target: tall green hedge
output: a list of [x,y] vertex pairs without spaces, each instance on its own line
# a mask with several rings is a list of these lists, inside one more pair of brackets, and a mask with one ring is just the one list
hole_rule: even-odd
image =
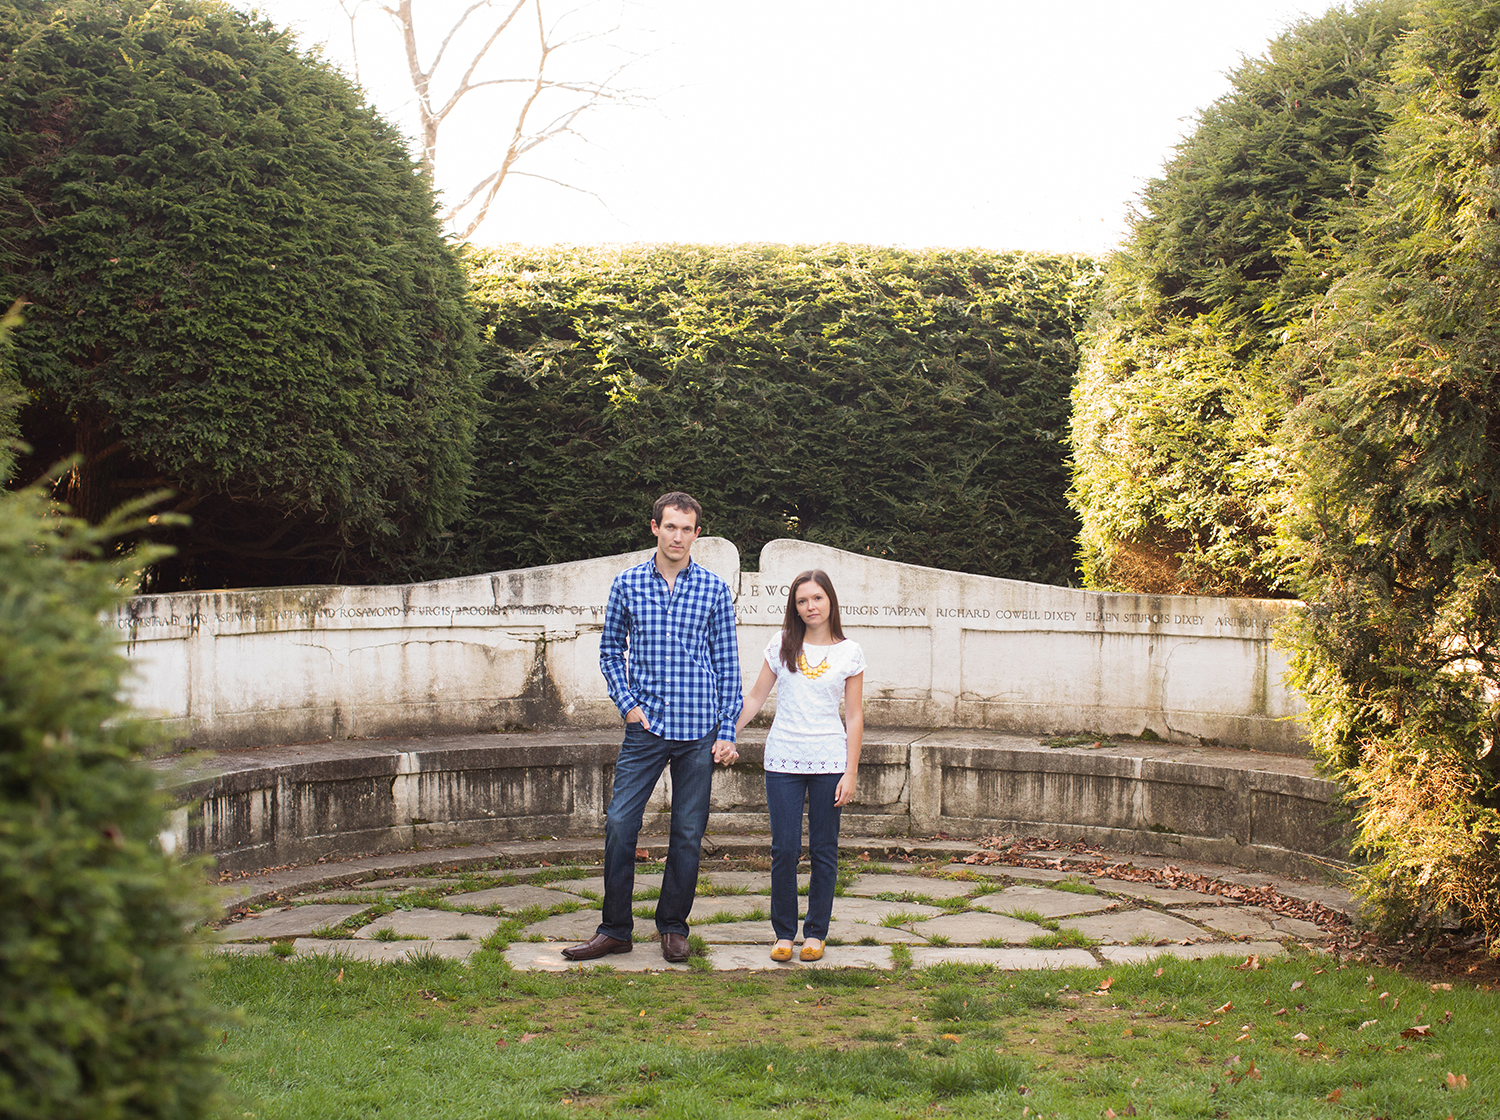
[[790,536],[911,563],[1059,584],[1073,578],[1076,522],[1067,505],[1064,438],[1076,355],[1073,340],[1096,273],[1091,262],[1075,257],[959,251],[909,252],[848,246],[814,248],[678,246],[611,249],[497,250],[474,256],[472,282],[483,313],[484,398],[469,519],[427,570],[467,571],[535,565],[641,548],[651,501],[669,488],[686,489],[705,503],[705,531],[733,539],[751,565],[765,541]]
[[170,535],[177,552],[152,572],[154,589],[371,578],[383,556],[410,551],[454,518],[462,502],[475,404],[472,328],[461,265],[438,229],[432,193],[397,132],[366,105],[347,78],[298,50],[288,34],[211,0],[8,0],[0,6],[0,306],[24,296],[27,324],[14,338],[14,369],[28,395],[20,431],[35,453],[20,464],[20,485],[45,475],[63,456],[80,456],[60,496],[91,522],[144,491],[170,487],[193,523]]
[[206,914],[205,889],[198,874],[159,848],[158,839],[167,818],[153,773],[135,759],[136,740],[120,692],[125,666],[116,635],[99,624],[134,580],[135,559],[97,560],[121,522],[97,528],[57,513],[35,489],[0,495],[0,1116],[20,1120],[186,1120],[212,1110],[217,1082],[209,1041],[216,1016],[198,989],[191,923]]

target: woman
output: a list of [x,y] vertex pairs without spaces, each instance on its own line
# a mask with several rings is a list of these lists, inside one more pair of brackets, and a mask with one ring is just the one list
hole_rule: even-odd
[[[797,923],[796,869],[801,850],[801,829],[804,801],[807,807],[811,876],[800,960],[821,960],[830,919],[836,878],[841,808],[853,799],[863,735],[862,691],[865,660],[859,645],[843,636],[836,592],[828,575],[819,569],[800,573],[792,582],[782,629],[768,644],[763,665],[737,723],[740,730],[761,710],[773,687],[777,687],[777,710],[766,742],[764,764],[772,840],[771,922],[777,940],[770,957],[779,963],[791,959]],[[846,720],[838,717],[841,698]]]

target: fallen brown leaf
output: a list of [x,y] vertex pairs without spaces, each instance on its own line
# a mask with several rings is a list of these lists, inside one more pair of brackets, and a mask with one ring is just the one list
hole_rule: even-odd
[[1233,1005],[1232,1001],[1228,1001],[1213,1010],[1215,1014],[1223,1014],[1233,1009]]
[[1468,1080],[1466,1075],[1449,1072],[1446,1076],[1446,1087],[1451,1091],[1459,1091],[1468,1088]]
[[540,1032],[526,1032],[521,1035],[518,1041],[521,1043],[526,1043],[540,1037]]
[[1341,1099],[1343,1094],[1341,1088],[1334,1088],[1325,1098],[1326,1101],[1330,1103],[1336,1103]]
[[1408,1038],[1429,1037],[1432,1033],[1432,1026],[1423,1024],[1407,1028],[1400,1032],[1401,1037]]

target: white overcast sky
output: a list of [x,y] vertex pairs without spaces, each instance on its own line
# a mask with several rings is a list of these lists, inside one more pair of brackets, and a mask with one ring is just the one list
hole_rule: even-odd
[[[604,110],[578,121],[588,143],[564,139],[539,148],[521,167],[596,192],[603,201],[532,179],[507,184],[476,242],[830,242],[1104,252],[1125,236],[1129,206],[1203,109],[1228,90],[1226,74],[1296,20],[1334,6],[1321,0],[598,0],[573,17],[576,29],[619,25],[610,42],[640,56],[621,81],[651,96],[645,107]],[[413,100],[388,22],[368,4],[360,18],[360,76],[371,100],[410,135],[416,130]],[[508,110],[498,100],[454,121],[441,138],[437,186],[461,193],[509,135]],[[337,0],[241,0],[350,72],[349,25]],[[423,52],[435,50],[442,14],[465,0],[415,0]],[[557,73],[601,74],[615,56],[580,46]]]

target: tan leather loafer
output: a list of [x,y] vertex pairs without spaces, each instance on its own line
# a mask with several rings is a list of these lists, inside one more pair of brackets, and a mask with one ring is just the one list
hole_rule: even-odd
[[817,939],[806,939],[800,951],[800,960],[807,962],[821,960],[824,954],[824,943]]
[[778,941],[770,952],[770,958],[776,962],[785,962],[791,960],[793,953],[793,944],[789,941]]

